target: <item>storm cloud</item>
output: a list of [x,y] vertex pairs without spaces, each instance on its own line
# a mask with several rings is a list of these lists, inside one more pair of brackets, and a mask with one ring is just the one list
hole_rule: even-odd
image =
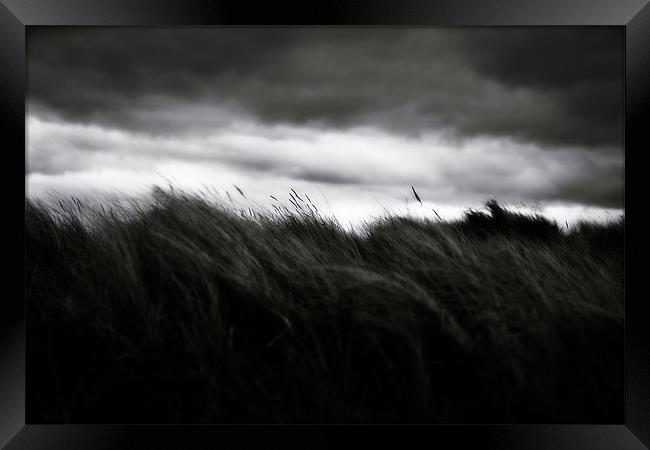
[[[144,114],[153,109],[201,104],[216,105],[269,123],[316,124],[341,128],[364,124],[396,131],[420,131],[443,126],[461,136],[488,135],[507,136],[548,145],[619,146],[622,132],[623,55],[621,31],[615,28],[581,29],[335,29],[117,29],[38,29],[29,33],[30,100],[71,120],[94,121],[162,133],[168,127],[164,117]],[[219,118],[197,122],[198,126],[220,125]]]
[[29,28],[28,41],[29,172],[43,177],[106,167],[147,169],[155,160],[214,165],[250,174],[335,185],[370,186],[389,192],[391,186],[419,184],[424,191],[451,204],[494,195],[527,201],[546,201],[613,208],[623,207],[623,34],[619,28],[294,28],[43,28]]

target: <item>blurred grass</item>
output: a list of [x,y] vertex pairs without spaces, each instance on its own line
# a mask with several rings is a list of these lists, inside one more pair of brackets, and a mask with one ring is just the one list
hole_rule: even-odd
[[344,422],[619,423],[623,420],[623,221],[605,225],[583,224],[567,233],[546,218],[514,214],[490,200],[487,212],[469,210],[462,221],[445,222],[389,216],[368,224],[360,233],[350,233],[296,194],[293,210],[277,207],[273,213],[234,212],[198,196],[156,189],[149,207],[91,210],[78,199],[61,200],[56,209],[26,198],[28,339],[27,422],[34,423]]

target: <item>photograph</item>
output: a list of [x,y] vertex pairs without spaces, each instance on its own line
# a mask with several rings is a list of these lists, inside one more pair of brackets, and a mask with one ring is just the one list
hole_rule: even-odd
[[625,30],[614,26],[456,27],[374,26],[226,26],[158,27],[31,26],[26,29],[25,186],[26,422],[32,424],[107,423],[134,424],[619,424],[624,422]]

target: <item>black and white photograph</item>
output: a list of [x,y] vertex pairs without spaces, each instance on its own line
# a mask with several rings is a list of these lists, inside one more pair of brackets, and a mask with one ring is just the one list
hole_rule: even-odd
[[38,424],[89,423],[342,423],[494,424],[501,423],[609,424],[624,421],[624,294],[625,156],[624,150],[625,36],[622,27],[392,27],[298,26],[122,27],[40,26],[27,29],[25,194],[27,359],[27,422]]

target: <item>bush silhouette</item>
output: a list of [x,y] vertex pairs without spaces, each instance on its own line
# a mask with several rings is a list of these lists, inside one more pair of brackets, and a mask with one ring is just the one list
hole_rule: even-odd
[[487,213],[475,210],[470,210],[465,213],[463,222],[459,225],[464,232],[483,237],[491,235],[500,235],[510,237],[520,237],[541,240],[546,240],[556,238],[560,236],[560,229],[555,222],[539,214],[532,216],[520,213],[509,211],[503,208],[496,200],[492,199],[486,202]]

